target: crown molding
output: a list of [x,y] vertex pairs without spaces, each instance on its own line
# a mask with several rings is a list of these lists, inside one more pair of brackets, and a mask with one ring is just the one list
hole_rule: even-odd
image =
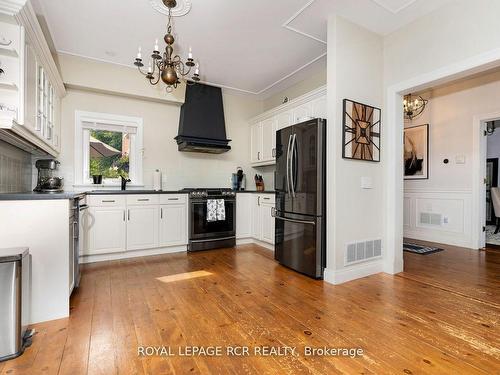
[[27,0],[0,0],[0,13],[3,13],[12,16],[16,15],[23,7],[27,2]]

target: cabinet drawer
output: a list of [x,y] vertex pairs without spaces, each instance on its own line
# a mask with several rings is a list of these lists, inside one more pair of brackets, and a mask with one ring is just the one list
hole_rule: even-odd
[[132,194],[134,195],[127,195],[126,197],[127,201],[127,205],[138,205],[159,204],[159,195],[155,194],[148,194],[138,195]]
[[124,206],[126,202],[126,200],[124,196],[116,195],[91,195],[87,197],[87,204],[90,206]]
[[275,195],[273,194],[261,194],[260,197],[260,204],[275,204]]
[[187,199],[187,194],[161,194],[160,197],[160,204],[176,204],[185,203]]

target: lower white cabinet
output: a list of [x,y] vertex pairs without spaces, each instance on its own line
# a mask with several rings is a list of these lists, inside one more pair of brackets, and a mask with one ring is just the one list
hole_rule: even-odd
[[167,246],[182,245],[187,243],[187,210],[185,204],[166,204],[160,206],[159,233],[159,247]]
[[84,246],[81,255],[88,256],[159,248],[164,247],[186,245],[188,240],[187,201],[185,194],[158,195],[154,194],[145,195],[127,194],[126,196],[114,195],[89,195],[88,200],[89,208],[84,219],[85,226],[84,231],[85,235]]
[[248,193],[238,193],[236,196],[236,239],[248,238],[252,237],[252,213],[253,199],[256,194]]
[[129,206],[127,210],[127,236],[126,234],[127,243],[126,250],[138,250],[158,247],[158,231],[159,219],[158,215],[159,209],[157,205],[144,205],[142,206]]
[[275,198],[274,194],[252,194],[252,237],[257,240],[265,242],[273,245],[275,241],[275,220],[271,213],[275,205]]
[[87,220],[88,240],[88,248],[83,250],[83,255],[92,255],[118,252],[122,252],[126,250],[126,206],[120,206],[115,207],[111,206],[103,206],[101,207],[89,207]]

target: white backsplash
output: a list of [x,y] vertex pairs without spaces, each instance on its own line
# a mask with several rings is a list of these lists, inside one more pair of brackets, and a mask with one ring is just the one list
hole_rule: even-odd
[[30,191],[32,188],[32,166],[31,155],[5,142],[0,141],[0,193],[15,192]]

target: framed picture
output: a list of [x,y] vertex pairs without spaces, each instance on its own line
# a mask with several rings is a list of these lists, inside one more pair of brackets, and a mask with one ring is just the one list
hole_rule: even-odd
[[429,124],[415,126],[404,129],[404,180],[429,179],[429,130]]
[[498,158],[488,158],[486,165],[486,225],[496,225],[496,220],[494,212],[493,203],[491,197],[491,187],[498,187]]
[[351,159],[375,162],[380,162],[381,113],[381,109],[375,107],[353,101],[348,99],[343,99],[343,150],[342,157],[346,159]]

